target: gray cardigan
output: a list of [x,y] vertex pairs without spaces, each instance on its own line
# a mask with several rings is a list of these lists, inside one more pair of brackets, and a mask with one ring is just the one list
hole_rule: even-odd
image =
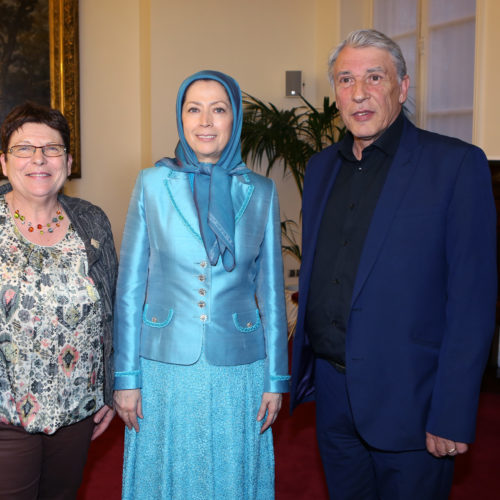
[[[59,194],[58,200],[68,215],[75,230],[83,241],[85,245],[88,260],[89,274],[96,286],[102,301],[104,354],[104,400],[106,404],[112,407],[113,377],[114,373],[112,340],[113,326],[113,306],[117,273],[118,261],[109,220],[103,210],[87,201],[77,198]],[[0,187],[0,195],[4,195],[13,189],[8,182]]]

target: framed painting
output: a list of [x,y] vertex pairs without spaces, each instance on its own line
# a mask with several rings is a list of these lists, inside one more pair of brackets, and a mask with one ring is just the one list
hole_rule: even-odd
[[59,109],[69,122],[71,133],[71,153],[73,157],[71,178],[81,178],[80,142],[79,73],[78,0],[0,0],[0,88],[0,123],[14,106],[29,100]]

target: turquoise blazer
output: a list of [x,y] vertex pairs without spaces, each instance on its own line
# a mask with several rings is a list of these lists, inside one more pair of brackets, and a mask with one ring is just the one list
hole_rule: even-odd
[[115,309],[114,345],[115,351],[115,390],[141,388],[140,357],[162,362],[186,365],[194,364],[199,358],[203,349],[208,362],[215,365],[241,365],[264,359],[266,372],[264,392],[287,392],[289,384],[287,351],[287,331],[280,235],[279,204],[273,181],[252,172],[232,177],[231,192],[235,215],[236,268],[231,272],[225,271],[220,259],[215,267],[209,264],[200,233],[197,213],[192,192],[192,174],[172,170],[164,165],[141,171],[136,182],[128,212],[121,250]]

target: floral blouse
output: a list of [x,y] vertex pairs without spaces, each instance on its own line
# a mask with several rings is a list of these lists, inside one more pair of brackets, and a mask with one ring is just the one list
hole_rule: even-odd
[[103,368],[102,317],[100,297],[88,273],[88,264],[84,244],[71,225],[63,239],[55,245],[47,247],[34,244],[24,238],[15,225],[4,197],[0,197],[0,422],[23,426],[29,433],[41,432],[52,435],[58,428],[80,421],[96,412],[103,404]]

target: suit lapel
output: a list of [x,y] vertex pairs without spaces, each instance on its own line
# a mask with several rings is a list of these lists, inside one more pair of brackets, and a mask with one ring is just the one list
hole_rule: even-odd
[[390,229],[397,210],[409,186],[416,169],[418,153],[417,138],[417,130],[409,121],[405,120],[405,126],[399,147],[389,170],[385,183],[374,211],[368,232],[365,239],[356,277],[351,302],[351,306],[360,292],[375,262]]
[[[300,274],[300,283],[299,306],[297,321],[297,331],[301,333],[304,323],[312,269],[319,230],[324,210],[332,188],[341,166],[341,161],[337,153],[337,145],[317,157],[317,161],[322,160],[320,164],[310,163],[307,168],[312,170],[306,172],[308,182],[304,192],[302,230],[302,258]],[[309,343],[308,337],[305,335],[304,342]]]
[[303,244],[303,249],[308,248],[308,252],[303,258],[301,270],[301,274],[309,276],[312,267],[316,246],[317,240],[322,218],[317,215],[323,213],[332,188],[339,171],[341,164],[336,148],[325,160],[322,165],[312,171],[313,178],[310,180],[315,184],[313,188],[308,190],[308,197],[306,202],[312,209],[303,220],[303,241],[307,240],[308,244]]

